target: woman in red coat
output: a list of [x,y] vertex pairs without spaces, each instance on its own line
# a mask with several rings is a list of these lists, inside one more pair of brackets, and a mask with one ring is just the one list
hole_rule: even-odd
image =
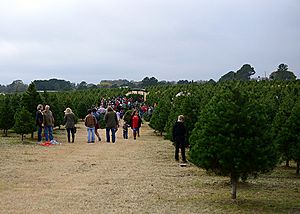
[[139,136],[139,130],[141,126],[142,120],[138,113],[138,111],[134,111],[131,117],[131,124],[130,124],[133,131],[134,140],[136,140],[136,139],[137,134],[139,138],[140,134]]

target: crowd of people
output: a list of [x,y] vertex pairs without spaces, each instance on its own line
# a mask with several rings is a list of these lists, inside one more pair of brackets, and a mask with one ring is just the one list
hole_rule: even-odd
[[[122,123],[123,135],[123,139],[128,139],[128,129],[131,128],[133,132],[134,140],[140,136],[140,129],[142,122],[142,116],[149,108],[148,106],[138,101],[133,101],[133,98],[119,97],[115,98],[107,99],[102,98],[99,107],[94,106],[87,110],[87,114],[84,119],[84,123],[87,130],[87,143],[95,143],[96,137],[98,141],[102,140],[99,132],[100,128],[104,128],[106,133],[105,135],[107,143],[116,143],[116,133]],[[42,133],[44,132],[46,142],[53,140],[53,136],[54,118],[49,105],[44,106],[40,103],[37,107],[36,116],[36,122],[38,134],[38,143],[42,143]],[[71,108],[65,108],[63,125],[65,126],[67,133],[67,139],[69,143],[74,143],[75,141],[76,126],[75,126],[77,119]],[[130,110],[132,113],[129,120],[122,120],[124,115],[127,110]],[[100,127],[101,120],[105,122],[104,127]]]
[[[101,117],[105,123],[105,137],[107,143],[116,143],[116,133],[122,123],[122,133],[124,139],[128,139],[129,127],[132,131],[133,140],[136,140],[140,135],[140,129],[142,125],[142,118],[145,113],[152,114],[153,108],[139,102],[138,101],[134,102],[130,99],[118,97],[119,98],[107,99],[101,99],[99,107],[93,107],[87,110],[87,114],[84,119],[84,123],[87,131],[87,143],[91,144],[95,142],[97,135],[98,142],[102,140],[98,131],[100,128]],[[38,144],[42,143],[42,133],[44,129],[45,141],[53,141],[53,136],[54,118],[49,105],[44,106],[40,103],[37,107],[36,118],[36,123],[38,132]],[[174,124],[173,129],[173,137],[175,144],[175,160],[179,161],[179,150],[181,150],[182,161],[186,163],[185,148],[185,136],[186,130],[184,124],[184,115],[179,115],[177,120]],[[63,125],[65,126],[67,133],[67,137],[68,143],[75,143],[76,123],[76,117],[71,108],[65,108]],[[126,110],[130,110],[131,114],[129,119],[123,119]]]

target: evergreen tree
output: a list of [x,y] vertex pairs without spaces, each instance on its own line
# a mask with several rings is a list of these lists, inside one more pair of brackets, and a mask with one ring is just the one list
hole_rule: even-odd
[[243,91],[241,87],[227,87],[220,90],[210,101],[204,108],[195,127],[190,138],[191,149],[190,154],[191,161],[197,165],[209,171],[216,173],[217,175],[230,176],[232,187],[232,199],[236,199],[237,183],[240,179],[245,180],[251,175],[256,176],[260,173],[266,172],[272,170],[276,165],[278,159],[275,144],[270,143],[268,133],[270,126],[268,123],[265,111],[266,106],[263,106],[258,100],[253,98],[249,92]]
[[299,174],[300,160],[300,116],[300,100],[299,97],[293,108],[291,114],[287,122],[287,126],[289,129],[289,140],[291,143],[291,158],[297,163],[296,174]]
[[0,105],[0,128],[4,130],[4,133],[6,137],[8,134],[8,130],[13,127],[15,121],[14,120],[15,109],[13,107],[11,100],[12,100],[12,96],[8,95],[6,95],[3,99]]
[[250,80],[250,76],[254,75],[255,73],[255,71],[253,67],[250,66],[252,65],[246,64],[245,64],[236,72],[235,77],[236,80],[246,81]]
[[219,80],[219,82],[222,82],[230,80],[235,80],[235,72],[233,71],[231,71],[222,76],[221,77]]
[[273,121],[272,134],[273,141],[278,145],[278,149],[281,155],[281,161],[285,161],[287,167],[289,166],[289,162],[292,158],[292,143],[290,137],[290,128],[288,122],[289,118],[291,115],[293,107],[295,103],[295,96],[290,89],[285,87],[285,88],[281,89],[284,90],[284,94],[282,98],[282,102],[280,104],[278,112],[275,117]]
[[296,77],[294,73],[290,71],[288,71],[288,65],[284,64],[280,64],[277,69],[277,71],[272,72],[270,75],[270,79],[275,80],[296,80]]
[[[37,91],[34,83],[30,83],[26,91],[23,95],[22,98],[22,106],[24,106],[27,111],[31,112],[31,116],[35,121],[36,113],[37,108],[36,110],[37,105],[41,103],[42,101],[40,94]],[[34,133],[32,131],[31,136],[32,139],[34,134]]]
[[22,142],[23,142],[24,136],[24,134],[26,134],[34,132],[36,130],[35,121],[32,117],[30,112],[23,107],[22,107],[14,114],[15,123],[13,128],[17,134],[21,134],[22,138]]
[[84,119],[87,114],[87,111],[90,107],[85,100],[81,100],[78,104],[76,110],[77,114],[79,118]]
[[150,120],[149,126],[155,130],[160,132],[161,136],[162,134],[162,133],[166,131],[165,129],[166,123],[168,120],[171,108],[171,102],[169,97],[165,95],[164,99],[161,99],[157,107],[155,107],[153,114]]
[[22,106],[24,106],[27,111],[31,112],[32,117],[35,118],[36,110],[37,105],[41,103],[42,101],[40,94],[38,93],[34,84],[35,83],[30,83],[28,87],[26,92],[23,94],[22,99]]

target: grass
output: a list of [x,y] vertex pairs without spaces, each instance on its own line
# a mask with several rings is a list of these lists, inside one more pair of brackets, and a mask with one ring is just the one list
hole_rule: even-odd
[[[153,180],[153,186],[149,187],[149,194],[153,194],[152,199],[157,207],[160,208],[164,206],[171,209],[168,213],[180,213],[180,209],[189,211],[184,213],[300,213],[300,176],[295,175],[296,169],[296,164],[291,161],[291,167],[287,167],[280,165],[274,169],[271,173],[261,175],[256,179],[250,178],[245,182],[239,183],[237,191],[237,200],[231,200],[231,186],[229,177],[220,177],[209,174],[204,170],[196,167],[192,165],[184,168],[172,165],[173,151],[173,147],[164,145],[169,142],[160,140],[160,137],[153,136],[151,140],[155,140],[156,145],[161,147],[157,151],[156,158],[160,159],[153,164],[159,163],[158,167],[164,166],[166,171],[160,174],[159,184]],[[0,137],[0,151],[13,149],[20,150],[18,155],[31,166],[43,158],[51,158],[56,154],[55,151],[59,152],[60,147],[54,147],[51,151],[51,155],[41,154],[39,152],[46,149],[42,147],[30,147],[36,143],[36,139],[25,138],[25,143],[21,144],[21,136],[9,132],[9,137]],[[0,193],[6,191],[10,188],[7,182],[2,181],[0,176]],[[59,136],[65,138],[65,130],[55,130],[55,136]],[[5,152],[1,152],[2,160],[10,158]],[[154,150],[152,147],[146,148],[146,143],[144,149]],[[62,169],[70,174],[75,172]],[[2,167],[10,172],[10,168]],[[162,189],[154,189],[159,186]],[[123,179],[128,179],[125,175]],[[171,185],[175,182],[176,186]],[[135,153],[133,157],[137,158]],[[77,162],[74,162],[74,168]],[[31,149],[23,149],[27,147]],[[69,147],[61,147],[65,149]],[[101,147],[103,149],[109,147]],[[138,176],[142,176],[138,172]],[[152,206],[148,204],[148,208]],[[6,174],[1,175],[6,177]],[[96,185],[95,188],[100,188]]]

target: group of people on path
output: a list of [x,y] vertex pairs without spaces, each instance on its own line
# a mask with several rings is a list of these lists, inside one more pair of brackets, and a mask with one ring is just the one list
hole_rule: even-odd
[[[49,105],[44,106],[40,103],[37,107],[36,116],[36,122],[38,133],[38,145],[42,142],[43,138],[42,134],[44,129],[45,142],[53,141],[53,136],[54,118]],[[120,124],[120,116],[114,110],[110,105],[101,113],[104,113],[105,126],[106,134],[106,143],[111,143],[109,142],[115,143],[116,139],[116,133],[119,128]],[[94,108],[88,110],[84,121],[87,131],[87,143],[95,143],[95,136],[97,136],[99,142],[102,140],[98,131],[99,127],[99,118],[98,111],[99,109]],[[67,138],[69,143],[74,143],[75,140],[76,126],[75,126],[77,119],[71,108],[68,107],[64,112],[65,113],[64,118],[63,125],[65,126],[67,133]],[[140,136],[140,128],[142,123],[142,119],[139,115],[137,110],[134,110],[132,114],[129,123],[124,121],[123,128],[123,138],[128,140],[128,128],[131,127],[133,131],[134,140]]]
[[[42,133],[44,128],[45,141],[53,141],[53,136],[54,118],[49,105],[44,106],[40,103],[37,107],[36,118],[36,123],[38,131],[38,143],[42,143]],[[175,160],[179,162],[179,150],[181,150],[182,161],[185,163],[186,161],[185,149],[187,145],[185,139],[186,129],[184,125],[184,115],[179,115],[176,122],[174,124],[172,133],[175,144]],[[102,108],[103,113],[105,113],[104,118],[106,126],[105,125],[106,135],[106,143],[116,143],[116,133],[119,128],[120,124],[120,117],[114,110],[111,106],[108,106],[106,110]],[[87,143],[95,143],[95,134],[98,138],[98,141],[102,141],[100,135],[98,132],[99,126],[99,122],[97,116],[97,109],[93,108],[88,110],[86,117],[84,118],[84,122],[87,129]],[[139,112],[136,108],[132,113],[129,122],[124,121],[123,126],[123,138],[128,140],[128,132],[129,126],[133,131],[133,137],[135,141],[140,135],[140,130],[142,122],[141,115],[140,117]],[[65,113],[64,120],[64,125],[66,129],[67,133],[67,138],[69,143],[74,143],[75,139],[76,127],[75,128],[76,120],[76,116],[69,107],[63,112]]]
[[36,118],[36,124],[38,128],[38,143],[41,143],[42,141],[42,132],[44,127],[44,133],[46,142],[47,141],[52,141],[53,139],[53,134],[54,118],[49,105],[46,105],[44,110],[44,106],[41,104],[40,103],[37,107]]
[[[45,142],[54,141],[53,134],[54,121],[54,117],[49,105],[45,105],[45,109],[42,104],[37,105],[36,117],[36,121],[38,137],[38,144],[42,143],[43,138],[42,134],[44,129]],[[74,142],[75,138],[76,126],[75,128],[76,119],[75,115],[70,108],[66,108],[65,113],[64,120],[64,124],[67,131],[67,134],[68,142],[71,142],[71,136],[72,138],[72,142]]]
[[[108,106],[105,112],[104,116],[106,136],[106,142],[109,143],[111,142],[114,143],[116,142],[116,133],[118,130],[120,126],[120,117],[117,112],[115,112],[113,108],[110,106]],[[97,112],[97,109],[94,108],[93,110],[88,110],[88,113],[84,120],[86,128],[87,126],[88,135],[87,137],[88,143],[94,143],[95,141],[95,135],[97,136],[99,141],[101,141],[101,138],[97,130],[99,129],[99,124]],[[139,115],[137,110],[134,110],[130,118],[129,122],[124,121],[123,126],[123,137],[124,139],[128,139],[128,131],[129,127],[131,127],[133,131],[134,140],[136,140],[137,135],[139,138],[140,134],[140,128],[142,123],[142,119]]]

